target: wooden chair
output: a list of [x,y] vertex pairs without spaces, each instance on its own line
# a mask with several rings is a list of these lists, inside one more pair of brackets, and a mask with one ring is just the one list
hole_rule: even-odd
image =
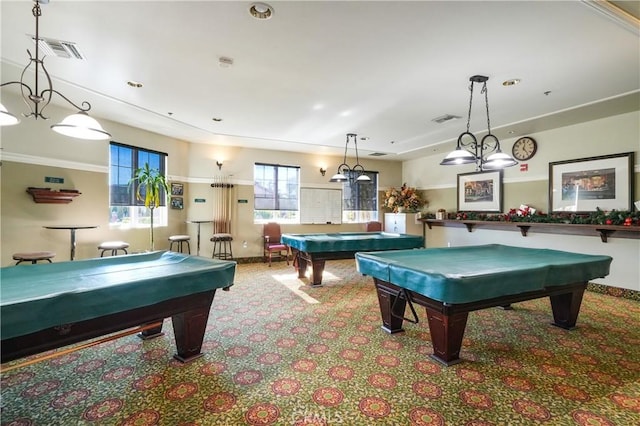
[[366,223],[365,227],[365,231],[368,232],[378,232],[382,231],[382,223],[378,221],[371,221]]
[[272,259],[274,252],[278,258],[284,257],[288,266],[289,264],[288,260],[289,254],[288,247],[281,242],[281,229],[278,223],[271,222],[263,225],[264,250],[263,254],[265,263],[268,258],[269,266],[270,268],[271,266]]

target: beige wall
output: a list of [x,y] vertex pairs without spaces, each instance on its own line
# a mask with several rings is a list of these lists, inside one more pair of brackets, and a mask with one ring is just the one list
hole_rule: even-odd
[[[527,204],[547,214],[548,211],[548,166],[550,162],[628,152],[635,152],[634,182],[635,190],[633,200],[640,200],[640,113],[638,111],[576,125],[531,134],[538,143],[538,152],[528,163],[528,171],[522,172],[518,166],[504,170],[503,212]],[[436,227],[426,232],[427,247],[436,247],[496,243],[527,247],[546,248],[613,256],[613,261],[610,275],[595,282],[640,291],[640,240],[616,238],[615,232],[607,243],[602,243],[598,235],[588,236],[573,236],[529,233],[528,237],[522,237],[519,232],[476,230],[470,233],[464,228]],[[473,166],[442,166],[438,164],[447,152],[440,155],[425,157],[404,162],[403,179],[410,184],[423,189],[429,202],[428,211],[434,212],[441,207],[453,213],[457,208],[457,174],[475,171]],[[516,138],[502,140],[502,150],[509,153]]]
[[[43,229],[43,226],[76,224],[97,225],[98,229],[78,230],[76,259],[98,256],[97,245],[105,240],[124,240],[130,243],[132,251],[142,251],[150,248],[148,228],[123,230],[109,228],[108,190],[109,141],[87,141],[64,137],[50,130],[51,122],[23,119],[19,125],[0,128],[0,140],[2,144],[0,225],[0,262],[2,266],[12,265],[12,253],[23,251],[51,250],[57,252],[56,261],[69,260],[69,231]],[[169,153],[168,180],[184,184],[184,210],[169,209],[168,227],[156,226],[154,232],[157,249],[168,249],[168,235],[188,233],[192,238],[192,253],[196,250],[196,225],[186,221],[211,219],[212,205],[212,189],[210,185],[214,178],[225,177],[235,185],[235,199],[247,200],[246,204],[234,203],[233,250],[236,257],[262,257],[262,226],[253,223],[253,163],[262,162],[300,166],[302,187],[341,188],[340,184],[327,182],[343,158],[333,156],[241,148],[220,145],[192,144],[100,119],[102,126],[111,133],[115,141]],[[29,186],[79,190],[82,194],[68,204],[36,204],[26,191]],[[380,171],[380,187],[401,185],[402,162],[361,159],[366,169]],[[363,224],[346,225],[283,225],[286,232],[361,231]],[[213,246],[209,240],[212,226],[204,223],[201,227],[201,255],[210,257]],[[2,100],[9,109],[19,111],[22,107],[16,99],[8,96]],[[71,112],[50,106],[48,112],[53,117],[61,117]],[[64,184],[49,184],[44,182],[45,176],[64,178]],[[225,161],[221,171],[214,163],[221,159]],[[328,169],[326,176],[319,174],[321,165]],[[195,203],[195,198],[204,199],[205,203]],[[222,144],[225,137],[218,137]]]
[[[77,258],[96,257],[98,243],[105,240],[122,239],[128,241],[134,251],[148,249],[148,229],[111,230],[108,223],[108,142],[83,141],[61,136],[49,130],[50,122],[23,119],[20,125],[0,128],[0,140],[3,150],[0,171],[0,261],[2,266],[12,265],[11,253],[28,250],[55,250],[59,261],[69,259],[69,231],[45,230],[44,225],[81,223],[99,225],[98,229],[78,231]],[[339,188],[339,184],[328,183],[328,179],[342,159],[321,154],[304,154],[226,146],[224,137],[217,137],[218,145],[192,144],[119,124],[101,120],[103,126],[111,132],[115,141],[166,152],[169,156],[169,180],[184,182],[184,210],[169,210],[169,227],[156,227],[156,249],[168,248],[167,236],[184,232],[191,235],[195,253],[196,226],[185,221],[211,219],[212,190],[210,184],[214,178],[224,176],[235,184],[235,199],[247,200],[246,204],[234,203],[233,248],[236,257],[262,256],[261,226],[253,223],[253,163],[262,162],[300,166],[302,187]],[[539,142],[538,154],[528,162],[529,170],[522,173],[518,167],[507,169],[504,176],[504,210],[526,203],[547,212],[547,188],[548,162],[631,151],[636,153],[635,182],[635,199],[640,199],[640,111],[572,126],[530,134]],[[518,233],[484,232],[466,234],[458,229],[443,228],[427,234],[427,245],[465,244],[503,241],[510,244],[561,248],[568,250],[609,254],[614,257],[612,274],[602,283],[640,290],[640,240],[624,240],[613,237],[605,245],[596,237],[556,238],[552,236],[520,237]],[[403,162],[361,159],[366,169],[380,171],[379,190],[407,182],[426,195],[432,212],[441,207],[451,211],[456,211],[456,174],[473,171],[472,167],[462,168],[438,166],[442,156],[428,156]],[[25,191],[28,186],[78,189],[83,193],[68,205],[36,204]],[[363,225],[282,225],[285,232],[359,231]],[[212,229],[206,223],[202,228],[201,255],[210,256],[213,244],[208,240]],[[44,176],[64,177],[64,185],[44,184]],[[2,101],[13,110],[21,107],[17,99],[7,96]],[[51,106],[49,114],[58,117],[70,112]],[[503,150],[509,152],[515,138],[503,140]],[[324,177],[318,172],[321,165],[329,169]],[[216,160],[225,160],[221,171],[215,164]],[[194,203],[195,198],[205,199],[205,203]]]

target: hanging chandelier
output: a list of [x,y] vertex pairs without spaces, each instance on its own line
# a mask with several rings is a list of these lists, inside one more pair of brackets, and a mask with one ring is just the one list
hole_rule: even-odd
[[[450,153],[441,161],[440,165],[451,165],[470,164],[475,163],[478,171],[500,169],[518,164],[519,163],[510,156],[502,152],[500,147],[500,143],[497,137],[491,133],[487,87],[488,77],[479,75],[470,77],[470,98],[468,116],[466,130],[458,137],[456,149]],[[484,93],[487,119],[487,135],[483,136],[479,144],[477,139],[470,131],[470,122],[473,99],[474,83],[482,84],[481,94]]]
[[[44,56],[40,58],[39,45],[40,41],[39,34],[39,18],[41,14],[40,3],[47,4],[50,0],[34,0],[32,11],[35,18],[35,57],[28,49],[29,62],[23,70],[19,81],[13,81],[2,83],[0,87],[17,84],[20,88],[22,97],[31,112],[21,114],[27,118],[32,117],[36,119],[40,118],[45,120],[49,118],[42,114],[51,101],[53,94],[57,94],[79,111],[67,117],[60,123],[51,126],[52,130],[64,135],[82,139],[98,140],[111,138],[110,134],[105,131],[98,122],[87,114],[91,107],[90,103],[86,101],[82,102],[81,108],[62,94],[53,88],[51,77],[45,67],[44,62]],[[20,120],[0,103],[0,126],[16,125]],[[26,72],[33,65],[36,79],[33,88],[24,82]],[[39,91],[39,75],[41,69],[47,84],[45,89]]]
[[[353,178],[354,174],[357,174],[356,182],[359,183],[372,181],[370,177],[366,175],[364,168],[359,162],[359,158],[357,144],[357,135],[352,133],[347,133],[346,139],[343,163],[338,166],[336,174],[331,177],[330,182],[345,182]],[[356,154],[356,164],[351,168],[346,162],[348,145],[351,138],[353,138]]]

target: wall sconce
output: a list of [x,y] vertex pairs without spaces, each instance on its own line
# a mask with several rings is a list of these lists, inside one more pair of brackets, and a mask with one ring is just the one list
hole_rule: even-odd
[[327,170],[328,169],[326,169],[322,167],[321,166],[320,171],[321,175],[324,176],[325,176],[325,174]]
[[221,161],[216,161],[216,164],[218,167],[220,171],[223,165],[223,162]]

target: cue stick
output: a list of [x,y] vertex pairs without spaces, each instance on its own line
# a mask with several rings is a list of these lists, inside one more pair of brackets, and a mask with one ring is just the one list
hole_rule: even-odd
[[62,356],[71,353],[94,346],[114,340],[149,329],[162,325],[162,322],[156,322],[158,323],[148,324],[144,326],[140,326],[130,329],[99,339],[86,343],[49,354],[41,356],[7,367],[0,365],[0,374],[19,368],[28,366],[37,363]]

